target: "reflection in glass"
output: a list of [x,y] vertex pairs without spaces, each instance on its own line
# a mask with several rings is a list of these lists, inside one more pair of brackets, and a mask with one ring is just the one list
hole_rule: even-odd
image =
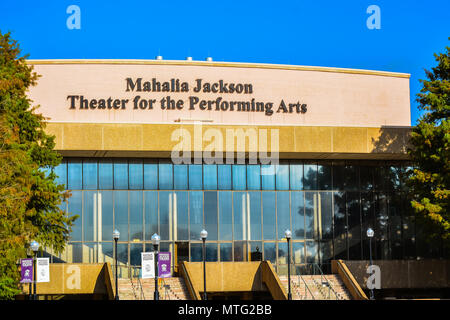
[[262,192],[263,214],[263,238],[266,240],[272,240],[276,239],[276,200],[275,198],[276,194],[275,192]]
[[261,216],[261,192],[248,192],[249,209],[250,219],[250,227],[248,233],[248,240],[258,240],[262,239]]
[[72,227],[72,231],[70,235],[72,241],[81,241],[82,239],[82,233],[81,235],[82,229],[82,191],[72,191],[72,196],[69,198],[68,203],[68,211],[70,216],[76,215],[80,216],[75,221],[73,226]]
[[264,242],[264,255],[263,259],[266,260],[270,261],[273,264],[275,264],[276,260],[276,244],[273,242]]
[[233,190],[245,190],[246,188],[246,166],[244,165],[238,165],[236,164],[232,166],[232,172],[233,176],[232,178]]
[[191,243],[190,246],[190,252],[191,256],[190,261],[193,262],[199,262],[203,261],[202,250],[202,243]]
[[173,189],[173,165],[169,163],[164,163],[160,162],[158,165],[158,169],[159,189],[162,190],[169,190]]
[[83,204],[83,214],[84,212],[83,221],[84,241],[97,241],[97,237],[98,225],[97,226],[98,218],[97,191],[84,191]]
[[217,165],[213,164],[209,165],[203,165],[204,183],[204,189],[207,190],[216,190],[217,188]]
[[190,240],[200,240],[200,232],[203,228],[203,191],[189,191],[189,204],[190,212],[189,210],[190,222]]
[[305,239],[305,227],[304,204],[304,192],[291,192],[291,200],[292,222],[292,239]]
[[261,165],[261,177],[262,189],[265,190],[275,190],[275,166],[273,165]]
[[91,160],[85,159],[87,160],[83,160],[83,189],[89,190],[93,190],[97,189],[97,161],[95,160]]
[[130,191],[129,194],[130,201],[129,208],[129,221],[130,241],[143,240],[143,191]]
[[54,172],[55,173],[57,177],[55,180],[57,184],[64,184],[66,188],[67,184],[67,164],[66,160],[62,160],[62,161],[59,165],[55,167]]
[[232,178],[231,171],[231,165],[219,165],[217,166],[218,172],[218,189],[221,190],[231,190],[232,185],[231,182]]
[[158,227],[158,191],[144,191],[144,203],[145,235],[145,240],[151,240],[151,236],[155,233],[159,234]]
[[174,165],[174,189],[177,190],[187,190],[188,188],[188,166],[186,165],[181,164],[179,165]]
[[[206,256],[205,260],[211,262],[219,261],[218,260],[218,244],[216,243],[206,243],[205,246]],[[209,238],[209,234],[208,232],[208,236]]]
[[176,211],[173,216],[176,217],[176,230],[175,228],[176,233],[174,236],[174,240],[189,240],[188,228],[189,230],[189,225],[188,208],[189,210],[188,201],[188,192],[179,191],[179,192],[174,193],[175,201],[175,205]]
[[247,206],[248,202],[247,197],[247,192],[233,192],[233,208],[234,236],[234,240],[247,240],[248,224],[248,208]]
[[290,223],[290,201],[289,192],[277,192],[276,200],[277,206],[277,227],[278,234],[277,239],[280,240],[286,236],[284,234],[286,229],[292,230]]
[[115,224],[114,228],[120,232],[120,237],[119,241],[128,241],[128,191],[114,191],[114,224]]
[[161,240],[173,240],[173,226],[174,204],[174,193],[169,191],[161,191],[159,194],[159,221],[160,227],[159,229]]
[[320,200],[319,203],[318,214],[320,226],[319,233],[319,239],[333,239],[333,232],[332,225],[333,221],[332,202],[332,192],[319,192],[318,195]]
[[128,184],[128,165],[127,160],[117,159],[116,160],[115,158],[113,167],[114,173],[114,189],[128,189],[129,185]]
[[279,190],[289,190],[289,164],[285,163],[281,163],[278,165],[276,165],[276,189]]
[[99,189],[104,190],[112,190],[113,188],[113,165],[111,160],[106,160],[100,159],[99,162],[98,166],[99,176]]
[[314,163],[305,163],[304,166],[304,170],[303,185],[305,190],[317,190],[317,165]]
[[305,226],[306,230],[305,235],[307,239],[315,239],[317,236],[317,220],[316,218],[318,214],[318,193],[314,192],[305,192]]
[[139,244],[134,243],[130,244],[130,265],[133,266],[141,266],[141,254],[144,250],[143,248],[143,244]]
[[306,258],[307,263],[318,263],[318,249],[317,242],[312,241],[308,241],[306,242],[307,260]]
[[331,163],[325,163],[317,165],[317,169],[318,190],[331,190],[332,188],[332,167]]
[[143,165],[142,160],[138,159],[130,159],[129,162],[129,189],[143,189]]
[[98,221],[98,224],[102,226],[98,236],[98,240],[108,241],[112,241],[113,223],[113,191],[99,191],[98,196],[99,208],[101,208],[101,213],[98,215],[101,217],[101,221]]
[[201,190],[202,188],[202,165],[198,165],[193,164],[189,165],[189,189],[194,190]]
[[232,261],[232,243],[221,243],[220,246],[220,261],[225,262]]
[[251,241],[250,243],[249,241],[249,246],[251,261],[262,261],[262,248],[263,246],[261,241]]
[[295,264],[305,263],[305,247],[304,242],[294,242],[292,243],[293,259]]
[[303,188],[303,164],[301,163],[290,163],[289,167],[290,171],[290,189],[293,190],[302,190]]
[[346,219],[346,213],[345,192],[334,192],[334,240],[334,253],[336,259],[347,259],[347,247]]
[[221,191],[218,196],[219,198],[219,240],[232,240],[232,230],[233,226],[232,221],[232,192],[228,191]]
[[234,261],[247,261],[247,242],[245,241],[235,241],[234,244]]
[[81,160],[73,160],[68,163],[68,189],[71,190],[81,190],[82,188],[82,165]]
[[[204,220],[205,228],[208,233],[208,240],[218,240],[218,221],[217,216],[218,206],[217,191],[204,191]],[[216,250],[217,252],[217,247]]]
[[260,190],[261,188],[261,177],[260,173],[261,173],[260,165],[247,165],[247,189],[250,190]]
[[278,258],[277,263],[280,264],[287,264],[288,262],[288,257],[287,242],[285,241],[282,241],[278,242]]
[[150,159],[146,159],[143,166],[144,168],[143,179],[144,177],[144,189],[149,190],[154,190],[158,189],[158,165],[155,161]]

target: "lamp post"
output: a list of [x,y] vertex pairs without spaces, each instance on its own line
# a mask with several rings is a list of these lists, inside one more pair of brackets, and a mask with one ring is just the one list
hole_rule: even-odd
[[120,237],[120,233],[116,228],[113,232],[113,237],[115,244],[115,251],[114,249],[115,255],[115,300],[119,300],[118,289],[118,263],[117,244],[118,240]]
[[290,240],[292,236],[292,234],[290,230],[288,228],[285,232],[285,236],[287,240],[288,250],[288,300],[292,300],[291,288],[290,269],[290,259],[291,261],[290,254]]
[[33,300],[37,300],[36,289],[36,278],[37,280],[36,273],[36,255],[39,248],[39,244],[37,241],[33,240],[30,245],[30,247],[33,252]]
[[[369,253],[370,261],[370,265],[371,267],[373,263],[372,260],[372,256],[371,241],[374,235],[374,233],[373,229],[369,227],[367,230],[367,236],[369,239]],[[370,300],[374,300],[374,295],[373,288],[371,288],[370,295]]]
[[202,253],[203,251],[203,267],[204,285],[204,291],[203,300],[207,300],[206,283],[206,253],[205,242],[208,234],[206,230],[204,228],[200,233],[200,234],[203,244]]
[[154,300],[159,300],[158,281],[158,266],[157,262],[158,258],[158,248],[160,241],[160,236],[156,233],[152,235],[151,240],[153,245],[154,251],[155,271],[155,283]]

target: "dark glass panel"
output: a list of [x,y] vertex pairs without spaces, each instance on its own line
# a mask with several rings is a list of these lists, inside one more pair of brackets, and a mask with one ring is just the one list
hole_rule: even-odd
[[293,190],[302,190],[303,188],[303,164],[301,163],[293,162],[295,163],[290,163],[289,167],[290,171],[290,189]]
[[130,159],[129,162],[129,188],[132,189],[136,190],[143,189],[143,161],[140,159]]
[[114,191],[114,228],[120,232],[120,237],[119,241],[128,241],[129,237],[128,236],[128,191]]
[[304,202],[304,192],[291,192],[291,203],[292,225],[292,239],[305,239],[305,225]]
[[174,240],[189,240],[189,232],[188,234],[189,225],[188,208],[189,210],[188,192],[179,191],[174,193],[175,201],[174,199],[176,210],[176,223],[175,227],[174,232],[176,231],[176,235],[174,236]]
[[263,214],[263,238],[266,240],[276,240],[276,192],[267,191],[262,193]]
[[287,229],[292,230],[290,223],[290,196],[289,192],[276,192],[277,214],[277,229],[278,233],[277,238],[279,241],[285,237],[285,232]]
[[318,190],[331,190],[332,188],[332,166],[331,162],[318,163],[317,170]]
[[220,191],[219,194],[219,234],[220,240],[232,240],[232,230],[233,226],[232,221],[232,192],[228,191]]
[[249,215],[250,213],[250,230],[248,236],[248,240],[258,240],[262,239],[262,235],[261,212],[262,214],[261,207],[261,192],[248,192],[248,197],[250,210]]
[[130,191],[129,194],[130,201],[129,206],[129,221],[130,237],[130,241],[140,241],[144,240],[143,233],[143,191]]
[[128,183],[128,165],[127,160],[117,159],[115,159],[114,162],[113,166],[114,174],[114,189],[127,189],[129,188]]
[[220,261],[224,261],[227,262],[232,261],[232,243],[220,243]]
[[158,165],[156,160],[146,159],[145,158],[143,166],[144,174],[143,172],[144,184],[144,189],[149,190],[157,190],[158,188]]
[[[217,191],[204,191],[204,211],[205,229],[208,233],[207,240],[218,240],[218,196]],[[217,254],[217,247],[216,252]]]
[[190,222],[190,240],[200,240],[200,233],[203,228],[203,191],[189,191],[189,204],[190,212],[189,210]]
[[156,233],[159,233],[158,228],[158,191],[144,191],[144,208],[145,230],[145,240],[151,240],[151,236]]
[[305,163],[304,166],[304,170],[303,185],[305,190],[317,190],[317,164],[315,163]]
[[101,159],[100,158],[98,166],[99,174],[99,189],[104,190],[112,190],[113,188],[113,165],[111,160],[107,160]]
[[102,224],[101,232],[103,234],[98,236],[99,240],[108,241],[112,241],[113,225],[113,191],[99,191],[98,196],[98,201],[100,202],[101,214],[101,226]]
[[234,261],[246,261],[248,260],[247,245],[247,241],[235,241],[234,244]]

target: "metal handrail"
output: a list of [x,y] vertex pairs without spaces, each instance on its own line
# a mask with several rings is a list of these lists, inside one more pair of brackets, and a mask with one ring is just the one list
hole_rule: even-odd
[[[309,287],[306,282],[301,275],[298,275],[299,278],[304,282],[305,288],[305,297],[307,296],[306,291],[307,290],[308,290],[313,300],[315,300],[315,298],[313,294],[309,288]],[[300,284],[300,281],[299,282]]]
[[[339,296],[337,292],[335,291],[330,282],[325,276],[322,271],[320,267],[317,263],[312,263],[313,267],[315,267],[319,270],[320,274],[321,281],[321,285],[322,287],[325,283],[328,288],[328,299],[330,299],[330,296],[331,290],[338,301],[339,297]],[[313,271],[314,273],[315,276],[315,271]],[[313,281],[315,282],[314,278]],[[325,282],[324,280],[325,278]]]

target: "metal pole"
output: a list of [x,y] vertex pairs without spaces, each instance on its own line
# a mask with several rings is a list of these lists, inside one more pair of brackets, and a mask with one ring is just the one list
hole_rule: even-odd
[[290,267],[290,240],[288,237],[287,241],[288,247],[288,300],[292,300],[291,287]]
[[157,263],[158,257],[158,245],[154,245],[154,251],[155,257],[154,255],[155,267],[155,287],[154,296],[154,300],[159,300],[158,282],[158,267]]
[[33,259],[33,300],[37,300],[36,289],[36,278],[37,280],[36,273],[36,252],[34,252]]
[[[370,260],[370,266],[372,266],[373,265],[372,258],[371,240],[371,236],[369,239],[369,244]],[[374,296],[373,287],[371,290],[370,296],[370,300],[374,300]]]
[[115,300],[119,300],[118,289],[118,260],[117,249],[117,245],[118,239],[116,238],[114,239],[115,243]]
[[207,300],[206,283],[206,269],[205,248],[205,238],[202,238],[203,242],[203,266],[204,284],[204,295],[203,300]]

